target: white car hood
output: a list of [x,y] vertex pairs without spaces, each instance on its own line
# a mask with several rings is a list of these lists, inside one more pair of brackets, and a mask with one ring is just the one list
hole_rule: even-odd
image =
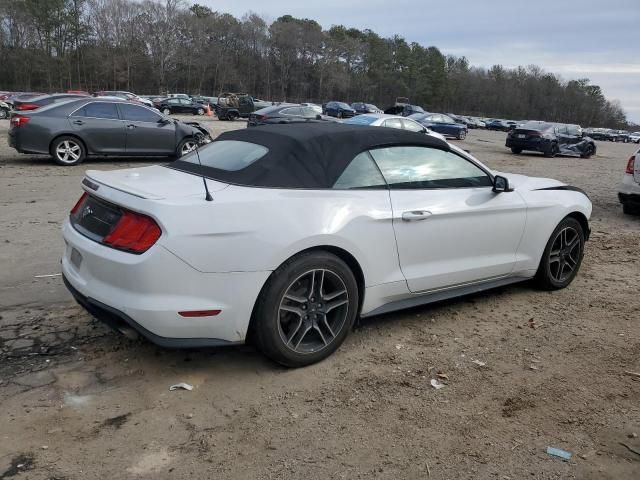
[[535,190],[552,187],[563,186],[567,184],[554,179],[538,177],[533,177],[517,174],[493,171],[494,175],[499,175],[509,179],[510,187],[517,190]]
[[[202,177],[193,174],[182,172],[161,166],[152,166],[108,171],[88,170],[85,176],[90,180],[139,197],[154,200],[161,200],[169,198],[177,198],[203,194],[204,189]],[[207,184],[210,191],[215,192],[226,188],[229,184],[207,179]]]

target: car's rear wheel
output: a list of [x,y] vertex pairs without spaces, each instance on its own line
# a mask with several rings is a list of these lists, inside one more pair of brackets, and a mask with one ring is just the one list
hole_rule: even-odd
[[548,158],[550,158],[555,157],[558,153],[558,147],[557,143],[553,142],[548,148],[548,149],[543,152],[544,156]]
[[511,149],[512,153],[517,154],[518,154],[522,153],[523,149],[521,148],[512,147]]
[[590,158],[595,152],[595,146],[591,144],[588,144],[586,147],[584,152],[580,155],[582,159],[583,158]]
[[344,112],[340,111],[337,114],[337,118],[338,118],[342,119],[343,117],[343,113]]
[[585,237],[584,231],[579,221],[572,217],[565,217],[553,232],[543,253],[536,276],[536,280],[541,289],[552,290],[564,288],[570,284],[575,277],[580,267],[583,258]]
[[71,166],[81,163],[86,157],[86,150],[83,143],[75,137],[63,136],[58,138],[52,143],[50,152],[54,160],[58,165]]
[[357,284],[353,273],[344,261],[332,254],[322,251],[312,251],[300,254],[287,261],[272,274],[260,295],[251,324],[251,337],[262,352],[274,361],[289,367],[300,367],[320,361],[332,354],[342,343],[350,331],[357,315],[359,302]]
[[170,115],[171,112],[169,108],[164,108],[162,111],[162,113],[166,115]]
[[8,110],[4,109],[5,108],[0,108],[0,119],[6,119],[8,116]]
[[176,157],[179,158],[189,153],[195,149],[197,145],[195,140],[189,137],[182,140],[178,146],[176,154],[177,153]]
[[461,129],[458,133],[457,138],[459,140],[464,140],[466,137],[466,131]]
[[624,214],[631,215],[640,215],[640,209],[639,207],[635,207],[627,204],[623,204],[622,206],[623,212]]

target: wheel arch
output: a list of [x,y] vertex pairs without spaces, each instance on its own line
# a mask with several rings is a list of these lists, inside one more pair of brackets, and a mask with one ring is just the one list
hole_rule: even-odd
[[269,283],[275,271],[282,265],[297,255],[316,251],[321,252],[328,252],[333,254],[345,262],[354,275],[358,289],[358,315],[360,312],[364,303],[365,287],[365,280],[364,273],[360,264],[356,258],[349,252],[343,248],[332,245],[317,245],[298,251],[282,261],[264,282],[254,302],[249,323],[247,330],[247,339],[248,341],[252,331],[253,324],[256,320],[256,309],[263,292]]
[[565,218],[570,217],[576,219],[580,224],[583,229],[584,234],[585,238],[585,241],[589,239],[590,233],[590,229],[588,220],[586,216],[581,212],[576,210],[568,214]]
[[85,140],[76,134],[74,133],[60,133],[55,136],[49,143],[48,149],[51,154],[52,152],[53,146],[56,141],[57,140],[62,137],[71,137],[77,139],[81,143],[85,150],[86,155],[89,155],[91,153]]

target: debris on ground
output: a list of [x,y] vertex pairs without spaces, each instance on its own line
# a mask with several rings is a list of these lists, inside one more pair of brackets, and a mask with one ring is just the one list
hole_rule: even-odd
[[473,363],[481,367],[486,366],[486,363],[476,359],[477,360],[473,360],[472,364]]
[[640,373],[638,372],[629,371],[625,371],[624,374],[626,375],[640,378]]
[[570,459],[572,455],[570,452],[560,449],[553,447],[547,447],[546,453],[550,455],[555,456],[561,458],[565,460],[569,460]]
[[431,379],[431,383],[430,381],[431,386],[437,390],[438,390],[444,387],[445,385],[441,383],[437,380],[435,379]]
[[178,390],[179,389],[186,390],[190,391],[193,390],[193,386],[189,384],[185,383],[179,383],[171,386],[169,388],[170,391]]
[[620,445],[621,445],[631,452],[636,454],[639,455],[640,455],[640,450],[636,449],[633,448],[625,443],[621,442],[620,441]]
[[44,278],[57,277],[63,275],[60,273],[57,273],[53,274],[49,274],[35,275],[34,278]]
[[449,379],[448,375],[444,373],[439,372],[435,375],[440,379],[445,380],[449,380]]

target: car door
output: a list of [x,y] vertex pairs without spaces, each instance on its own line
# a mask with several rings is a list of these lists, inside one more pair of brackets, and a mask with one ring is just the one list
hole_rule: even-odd
[[180,99],[176,98],[171,98],[167,100],[167,104],[169,109],[172,114],[181,112],[181,108]]
[[411,119],[405,118],[404,117],[401,121],[403,126],[403,129],[414,132],[419,133],[425,133],[426,131],[425,127],[424,127],[418,123]]
[[126,150],[127,154],[138,155],[169,155],[175,152],[177,147],[176,142],[175,129],[176,127],[173,121],[164,121],[164,117],[142,106],[120,103],[118,107],[126,129]]
[[400,265],[410,291],[416,293],[495,279],[509,275],[514,268],[517,248],[524,230],[527,206],[517,192],[493,193],[492,178],[485,170],[471,161],[456,153],[422,146],[378,148],[370,152],[389,185]]
[[125,152],[126,136],[126,130],[124,124],[121,120],[115,103],[109,102],[90,102],[73,112],[69,117],[69,121],[73,130],[84,142],[89,152],[99,154],[121,154]]

